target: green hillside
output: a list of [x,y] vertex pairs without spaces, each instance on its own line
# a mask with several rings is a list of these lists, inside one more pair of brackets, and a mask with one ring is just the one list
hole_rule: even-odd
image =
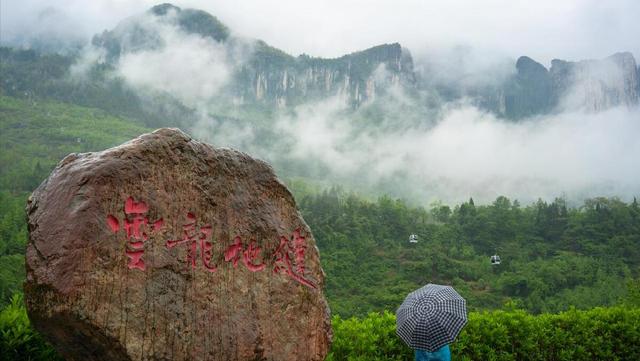
[[[344,316],[362,316],[371,311],[395,310],[407,293],[427,283],[452,284],[467,300],[470,308],[476,310],[501,308],[505,304],[514,304],[534,313],[563,311],[573,307],[585,309],[597,306],[613,305],[626,296],[627,285],[640,275],[640,207],[637,201],[626,203],[617,199],[599,198],[586,200],[581,207],[569,208],[561,198],[549,203],[542,201],[526,206],[500,196],[490,205],[475,205],[472,200],[454,207],[438,204],[428,210],[412,207],[401,201],[383,197],[371,202],[334,189],[320,194],[299,197],[299,205],[317,240],[327,278],[327,292],[332,312]],[[490,256],[497,252],[502,259],[501,265],[491,265]],[[419,236],[419,243],[409,243],[411,233]]]
[[0,96],[0,190],[19,192],[31,191],[42,181],[62,158],[73,152],[86,152],[99,150],[114,146],[150,130],[129,119],[112,116],[101,110],[42,100],[27,100],[4,96]]

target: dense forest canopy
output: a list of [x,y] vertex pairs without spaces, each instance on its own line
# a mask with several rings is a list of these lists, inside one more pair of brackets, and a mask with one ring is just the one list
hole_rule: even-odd
[[[627,294],[625,284],[638,277],[640,254],[637,246],[640,235],[640,209],[636,200],[628,204],[617,199],[599,198],[586,200],[581,207],[568,208],[562,198],[549,203],[541,200],[525,207],[504,197],[498,197],[491,205],[475,205],[473,199],[452,208],[446,205],[436,204],[429,210],[407,206],[405,202],[384,197],[369,201],[332,189],[317,195],[302,196],[300,203],[305,218],[315,232],[328,276],[327,291],[334,311],[342,315],[362,315],[372,310],[395,309],[408,292],[428,282],[452,284],[468,299],[471,309],[499,308],[510,301],[534,313],[562,311],[572,306],[582,308],[614,304]],[[503,259],[501,265],[492,265],[489,258],[496,253]],[[409,243],[409,234],[418,234],[419,243]]]

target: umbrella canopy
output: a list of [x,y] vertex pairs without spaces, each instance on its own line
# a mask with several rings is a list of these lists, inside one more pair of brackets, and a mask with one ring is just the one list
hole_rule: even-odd
[[396,331],[399,336],[409,347],[433,352],[445,345],[453,342],[467,322],[466,302],[452,287],[433,284],[428,284],[423,287],[410,293],[396,312]]

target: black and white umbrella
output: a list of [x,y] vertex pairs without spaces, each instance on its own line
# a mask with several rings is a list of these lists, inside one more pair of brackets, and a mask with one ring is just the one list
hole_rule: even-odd
[[428,284],[423,287],[410,293],[396,312],[396,331],[399,336],[409,347],[433,352],[445,345],[453,342],[467,322],[466,302],[452,287],[433,284]]

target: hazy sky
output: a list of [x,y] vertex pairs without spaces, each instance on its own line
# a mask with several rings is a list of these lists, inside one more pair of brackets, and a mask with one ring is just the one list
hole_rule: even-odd
[[[237,34],[248,37],[259,38],[294,55],[305,53],[318,56],[333,57],[382,43],[399,42],[415,52],[461,44],[468,45],[493,53],[513,57],[526,54],[548,65],[550,60],[555,57],[573,60],[604,57],[618,51],[631,51],[638,57],[640,53],[640,1],[632,0],[536,0],[483,1],[355,0],[286,0],[276,1],[254,0],[173,1],[177,6],[201,8],[217,16]],[[5,41],[18,35],[40,34],[80,35],[85,38],[112,26],[124,17],[136,14],[160,2],[144,0],[49,0],[2,0],[1,5],[0,37]]]

